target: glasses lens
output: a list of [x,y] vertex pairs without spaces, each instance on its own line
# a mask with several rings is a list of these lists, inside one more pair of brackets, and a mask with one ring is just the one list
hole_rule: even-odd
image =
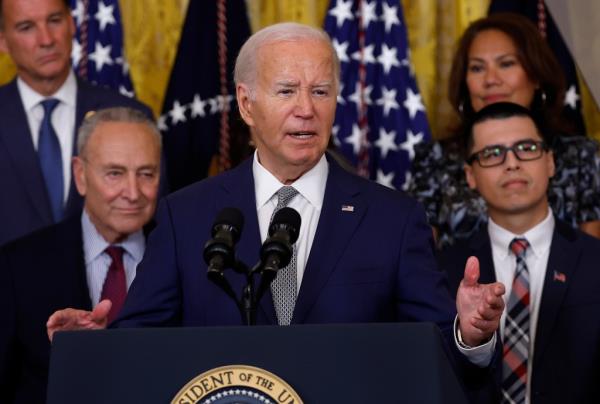
[[519,159],[524,161],[533,160],[541,157],[543,150],[542,144],[540,142],[530,141],[524,141],[518,143],[513,146],[513,149]]
[[503,146],[498,145],[496,146],[491,146],[484,149],[478,153],[478,158],[479,164],[483,167],[488,167],[498,165],[504,161],[507,148]]

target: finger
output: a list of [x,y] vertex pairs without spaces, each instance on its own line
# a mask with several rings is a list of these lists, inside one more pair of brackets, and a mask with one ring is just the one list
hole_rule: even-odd
[[94,308],[91,314],[91,319],[94,323],[98,325],[105,326],[107,322],[109,312],[112,306],[112,301],[105,299],[98,303]]
[[498,327],[497,322],[493,321],[476,318],[472,318],[470,323],[481,335],[487,339],[495,332]]
[[476,285],[480,275],[479,266],[479,262],[476,256],[470,256],[467,260],[465,267],[464,276],[463,281],[465,286],[474,286]]

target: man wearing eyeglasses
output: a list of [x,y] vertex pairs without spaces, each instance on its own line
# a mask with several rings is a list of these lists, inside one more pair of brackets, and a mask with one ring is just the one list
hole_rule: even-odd
[[472,238],[440,252],[438,256],[440,264],[449,274],[450,286],[455,292],[461,282],[464,259],[473,255],[479,258],[482,283],[498,281],[504,283],[506,307],[501,319],[500,333],[504,346],[502,358],[498,358],[496,384],[489,393],[492,402],[523,403],[537,403],[592,402],[600,396],[600,317],[600,242],[556,219],[550,210],[547,197],[548,184],[555,171],[553,155],[548,146],[551,141],[541,122],[526,108],[510,103],[497,103],[484,108],[475,115],[469,129],[466,144],[466,163],[464,169],[469,186],[480,193],[488,206],[489,224]]

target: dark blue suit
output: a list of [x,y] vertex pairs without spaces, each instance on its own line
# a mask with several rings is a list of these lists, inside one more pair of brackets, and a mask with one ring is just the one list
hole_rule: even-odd
[[[292,320],[293,324],[316,323],[358,323],[404,321],[432,321],[448,331],[455,315],[455,303],[448,293],[443,273],[437,270],[431,247],[431,230],[426,223],[423,208],[407,196],[346,172],[330,159],[329,172],[320,219],[306,267]],[[234,170],[195,184],[167,197],[161,202],[157,215],[158,226],[150,236],[145,256],[138,269],[138,275],[131,288],[118,326],[171,326],[240,325],[242,321],[236,305],[216,286],[207,279],[207,267],[202,257],[203,245],[209,239],[214,218],[223,207],[232,206],[241,210],[245,218],[245,228],[236,249],[239,259],[249,265],[256,264],[261,244],[250,159]],[[260,302],[257,317],[258,324],[277,324],[271,295],[269,291]],[[226,273],[235,290],[239,291],[246,279],[235,273]],[[344,205],[353,206],[353,211],[341,210]]]
[[[600,241],[572,228],[557,220],[546,271],[535,337],[534,355],[530,377],[531,389],[531,403],[580,403],[597,402],[600,395],[600,302]],[[489,236],[485,228],[471,239],[439,252],[440,267],[445,269],[448,273],[451,292],[456,292],[461,279],[466,257],[473,255],[479,258],[481,270],[480,282],[487,283],[496,281]],[[492,402],[499,402],[501,375],[498,371],[494,388],[489,392]]]
[[0,329],[0,403],[44,403],[48,371],[50,347],[45,325],[49,317],[54,311],[68,307],[91,310],[91,303],[87,285],[82,240],[80,217],[72,217],[60,223],[33,233],[23,238],[5,245],[0,251],[0,306],[4,315]]
[[[0,88],[0,189],[3,193],[0,204],[0,245],[35,230],[53,223],[50,205],[37,155],[34,148],[26,115],[15,80]],[[152,112],[141,103],[112,91],[78,81],[77,84],[75,129],[79,127],[87,112],[109,107],[124,106],[139,109],[152,118]],[[65,209],[65,216],[81,213],[82,200],[72,181]],[[76,139],[75,137],[73,154],[76,154]]]

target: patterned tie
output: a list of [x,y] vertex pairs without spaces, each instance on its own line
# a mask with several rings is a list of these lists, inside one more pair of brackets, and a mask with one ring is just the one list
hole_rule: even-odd
[[[294,243],[292,257],[289,264],[286,267],[279,270],[276,277],[271,285],[271,289],[279,325],[289,325],[292,319],[297,293],[297,253],[296,246]],[[277,191],[278,201],[277,205],[272,214],[271,221],[274,219],[275,213],[284,207],[286,207],[293,197],[297,195],[298,191],[294,188],[290,186],[284,186]]]
[[56,99],[46,99],[40,103],[44,109],[44,114],[39,132],[38,151],[38,157],[47,189],[54,221],[57,222],[61,220],[63,216],[63,195],[64,189],[63,176],[62,157],[60,145],[58,139],[51,122],[51,116],[54,109],[60,101]]
[[502,403],[524,403],[526,396],[528,356],[530,341],[529,333],[530,327],[530,302],[529,275],[525,258],[529,242],[523,238],[515,238],[509,246],[516,257],[516,270],[507,306],[507,312],[504,333],[503,368],[502,395]]
[[115,320],[123,305],[127,294],[127,289],[124,265],[123,264],[123,253],[124,251],[122,247],[112,245],[106,248],[105,252],[110,256],[112,260],[103,285],[101,296],[101,300],[108,299],[112,302],[112,306],[108,316],[108,322],[110,323]]

